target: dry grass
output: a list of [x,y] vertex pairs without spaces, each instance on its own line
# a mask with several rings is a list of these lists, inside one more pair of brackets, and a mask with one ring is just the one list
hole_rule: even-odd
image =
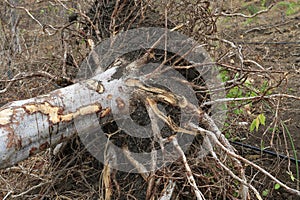
[[[100,28],[101,32],[98,36],[99,27],[106,23],[95,23],[93,27],[89,23],[96,17],[103,16],[105,10],[98,10],[91,15],[91,7],[96,8],[92,1],[79,1],[75,4],[70,1],[53,1],[26,1],[17,8],[13,8],[3,1],[0,5],[0,89],[6,88],[12,78],[16,79],[5,92],[1,93],[1,104],[16,100],[30,98],[70,84],[76,80],[76,74],[81,62],[87,55],[91,48],[89,41],[91,38],[96,44],[102,37],[120,30],[116,29],[105,30]],[[56,156],[50,149],[12,167],[0,171],[0,199],[108,199],[140,199],[145,198],[149,180],[145,181],[140,175],[121,172],[105,167],[94,158],[82,145],[78,137],[67,143]],[[296,80],[293,69],[283,67],[280,62],[276,65],[270,59],[270,52],[277,53],[272,47],[261,46],[266,53],[264,57],[257,57],[256,48],[243,43],[243,59],[238,49],[229,42],[250,42],[253,35],[244,33],[255,27],[259,27],[270,22],[267,14],[257,18],[253,22],[247,19],[234,17],[230,18],[217,15],[220,11],[241,12],[245,14],[251,14],[253,6],[258,6],[261,1],[249,2],[240,7],[236,1],[225,2],[219,1],[211,4],[209,10],[206,3],[186,0],[172,3],[166,5],[166,10],[162,10],[161,2],[154,1],[148,2],[151,8],[161,13],[158,26],[164,26],[164,18],[167,17],[172,26],[177,26],[182,32],[199,40],[228,74],[228,80],[232,80],[239,73],[240,82],[234,83],[228,82],[226,86],[228,91],[236,85],[244,92],[249,92],[259,87],[264,80],[268,80],[268,87],[276,87],[274,91],[280,91],[279,80],[283,83],[288,79],[285,72],[289,71]],[[239,198],[241,183],[229,176],[227,171],[219,165],[217,160],[210,155],[202,159],[197,159],[197,141],[194,149],[187,156],[189,164],[199,189],[209,199],[234,199]],[[247,107],[248,101],[229,105],[228,126],[224,128],[224,134],[230,131],[230,139],[241,139],[246,138],[255,143],[265,142],[267,147],[272,137],[271,133],[267,134],[262,130],[259,134],[249,133],[249,127],[240,126],[239,122],[251,123],[255,115],[264,112],[271,112],[267,116],[270,121],[278,117],[272,110],[281,99],[274,99],[267,101],[251,102],[251,108]],[[152,197],[156,200],[166,188],[170,180],[177,182],[172,199],[194,199],[189,180],[185,175],[185,170],[182,159],[152,174],[154,178]],[[285,180],[287,184],[296,187],[296,183],[289,180],[289,176],[283,173],[287,170],[295,174],[295,169],[281,160],[258,155],[253,162],[269,167],[272,174]],[[249,166],[246,169],[248,178],[256,177],[252,184],[259,190],[260,194],[268,190],[267,199],[279,196],[274,188],[274,182],[270,183],[267,176],[259,174],[257,169]],[[276,131],[275,145],[273,149],[281,153],[292,152],[287,141],[287,136],[279,135]],[[234,160],[217,148],[218,157],[238,175],[239,170]],[[242,63],[247,59],[252,59],[261,63],[265,70],[258,73],[250,70],[261,70],[258,65]],[[143,24],[143,10],[138,6],[135,12],[139,21]],[[288,28],[292,38],[299,36],[299,31]],[[125,12],[117,15],[116,20],[117,24],[122,22]],[[71,20],[76,9],[80,11],[75,22]],[[247,80],[255,80],[251,87],[243,84]],[[267,42],[270,36],[265,33],[260,39]],[[283,71],[283,73],[272,73],[269,67]],[[235,30],[237,24],[242,27],[239,32]],[[276,119],[279,130],[283,131],[279,124],[280,119]],[[235,114],[236,109],[243,110],[240,114]],[[245,71],[236,70],[243,66]],[[280,26],[273,29],[281,31]],[[125,23],[125,29],[131,26]],[[295,20],[287,23],[295,24]],[[245,152],[251,156],[253,152]],[[27,9],[33,16],[28,15]],[[40,71],[47,72],[39,75]],[[284,9],[277,6],[277,10]],[[147,18],[145,23],[150,24]],[[297,120],[297,112],[296,117],[291,120]],[[271,127],[277,128],[273,123]],[[280,59],[280,53],[276,59]],[[282,117],[282,121],[288,118]],[[258,74],[260,79],[256,80]],[[279,13],[275,12],[274,17]]]

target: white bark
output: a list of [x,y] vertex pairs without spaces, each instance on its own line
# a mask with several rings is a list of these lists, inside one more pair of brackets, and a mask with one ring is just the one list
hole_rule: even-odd
[[9,103],[0,108],[0,168],[5,168],[13,165],[40,151],[44,150],[76,135],[76,128],[74,120],[79,120],[83,117],[88,117],[93,114],[98,114],[103,117],[110,113],[113,109],[121,112],[126,112],[125,104],[128,98],[128,88],[124,83],[124,79],[116,79],[112,76],[118,71],[118,67],[114,67],[88,80],[60,89],[56,90],[45,95],[25,100],[17,101]]

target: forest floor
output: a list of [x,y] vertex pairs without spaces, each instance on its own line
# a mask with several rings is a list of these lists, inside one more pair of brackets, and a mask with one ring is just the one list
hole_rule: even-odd
[[[251,87],[258,89],[270,85],[279,85],[270,90],[269,95],[282,93],[300,97],[300,0],[279,1],[275,0],[263,0],[247,1],[233,0],[224,2],[222,11],[230,13],[243,13],[248,16],[266,8],[272,4],[276,4],[269,11],[250,18],[234,16],[220,17],[217,22],[217,34],[219,38],[225,39],[241,46],[244,58],[255,61],[264,69],[284,72],[282,73],[272,73],[267,76],[263,76],[259,73],[249,75],[248,79]],[[4,198],[12,190],[17,193],[25,195],[15,195],[15,199],[34,196],[38,198],[44,194],[54,197],[58,193],[62,199],[66,196],[76,197],[75,191],[82,194],[76,198],[91,197],[98,192],[91,185],[100,183],[95,174],[101,176],[101,171],[99,166],[83,153],[78,153],[75,146],[70,147],[68,154],[69,158],[65,160],[51,157],[49,151],[37,155],[23,162],[17,167],[13,167],[8,170],[0,170],[0,199]],[[228,120],[223,132],[228,139],[277,153],[287,155],[300,159],[300,99],[283,97],[273,101],[252,104],[250,108],[246,106],[240,106],[237,112],[228,115]],[[25,12],[21,15],[29,21],[23,24],[21,19],[19,26],[25,31],[21,33],[22,50],[13,56],[5,46],[5,31],[0,31],[0,41],[1,45],[0,58],[0,66],[1,80],[13,77],[17,72],[42,70],[58,76],[66,72],[60,66],[68,67],[67,73],[76,70],[73,66],[65,66],[63,62],[63,55],[65,50],[59,42],[62,36],[58,34],[49,36],[41,32],[41,28]],[[242,156],[270,171],[275,176],[291,187],[296,188],[300,180],[292,180],[297,177],[297,170],[295,162],[284,159],[237,145],[233,144]],[[33,97],[61,87],[48,77],[38,76],[31,79],[21,80],[13,84],[5,94],[1,94],[0,105],[16,100]],[[265,199],[287,199],[292,200],[300,198],[292,196],[281,188],[276,188],[269,178],[250,167],[247,167],[247,175],[255,178],[252,183]],[[34,16],[48,23],[63,23],[62,17],[68,16],[68,14],[53,10],[42,9],[43,1]],[[68,47],[69,52],[79,52],[74,58],[78,61],[83,60],[89,51],[88,45],[81,43],[76,48]],[[258,131],[249,131],[250,123],[260,114],[266,115],[266,126],[260,125]],[[213,58],[219,58],[224,51],[222,44],[216,43],[215,50],[211,52]],[[238,65],[238,58],[234,57],[223,62],[233,66]],[[3,14],[2,25],[11,13],[5,11],[8,15]],[[47,16],[47,12],[59,12],[55,17]],[[89,167],[90,162],[95,171],[88,171],[83,167]],[[1,90],[6,84],[0,82]],[[85,178],[89,178],[88,183],[84,182]],[[74,40],[70,36],[69,41]],[[238,123],[248,124],[246,126]],[[13,70],[15,74],[11,74]]]
[[[269,79],[263,78],[258,74],[250,76],[251,82],[261,86],[264,81],[277,83],[281,78],[286,77],[280,85],[272,90],[272,93],[284,93],[300,97],[300,8],[299,1],[232,1],[226,7],[230,12],[239,13],[246,13],[250,15],[264,9],[273,3],[277,4],[268,11],[253,18],[233,17],[225,17],[218,21],[218,32],[220,36],[241,46],[243,55],[249,59],[253,60],[260,64],[263,68],[288,72],[285,74],[272,74]],[[243,142],[257,147],[272,150],[279,153],[285,154],[289,152],[290,157],[294,157],[294,152],[297,151],[298,163],[300,156],[300,101],[292,98],[282,98],[277,101],[279,107],[276,114],[272,108],[263,106],[253,109],[249,115],[257,115],[261,113],[265,113],[267,117],[266,127],[260,127],[258,131],[249,132],[249,127],[236,132],[233,136],[239,139],[243,138]],[[242,155],[251,159],[255,162],[263,166],[271,171],[284,181],[295,187],[298,181],[292,181],[291,174],[288,173],[289,170],[293,172],[293,176],[296,176],[296,167],[295,162],[288,163],[288,161],[279,159],[275,156],[271,156],[240,147],[237,147]],[[281,189],[275,190],[267,178],[262,178],[260,184],[261,186],[260,191],[266,191],[265,197],[269,199],[299,199],[283,192]],[[283,128],[281,123],[277,123],[278,129],[275,133],[273,145],[270,145],[273,131],[272,126],[268,127],[274,120],[278,122],[281,121],[287,126]],[[233,118],[238,121],[247,118],[243,113]],[[273,188],[272,195],[266,195],[270,190],[266,188]],[[292,147],[291,140],[294,144],[294,148]],[[253,120],[253,116],[248,118]]]

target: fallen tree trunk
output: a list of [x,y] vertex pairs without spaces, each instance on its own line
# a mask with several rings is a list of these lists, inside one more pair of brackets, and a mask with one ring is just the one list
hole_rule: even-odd
[[111,109],[124,111],[125,100],[128,95],[128,88],[124,83],[124,79],[114,79],[113,75],[118,72],[118,67],[114,67],[88,80],[60,89],[53,91],[48,94],[25,100],[17,101],[9,103],[3,106],[0,111],[0,168],[5,168],[13,165],[23,160],[36,153],[44,150],[52,146],[52,147],[72,137],[76,134],[76,125],[73,121],[83,116],[87,117],[93,114],[98,114],[103,117],[110,113]]

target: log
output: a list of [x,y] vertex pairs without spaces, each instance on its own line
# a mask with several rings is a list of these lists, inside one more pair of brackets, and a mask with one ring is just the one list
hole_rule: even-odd
[[[4,105],[0,110],[0,168],[5,168],[13,165],[29,157],[30,156],[62,142],[73,137],[77,133],[75,120],[90,116],[96,114],[101,117],[105,117],[113,110],[117,110],[121,113],[126,111],[126,99],[128,99],[129,87],[124,83],[124,79],[113,77],[117,73],[120,67],[116,66],[85,81],[63,88],[53,91],[48,94],[25,100],[15,101]],[[86,125],[87,129],[94,124],[91,123]]]
[[[166,33],[166,29],[152,28],[142,28],[127,31],[119,34],[114,38],[102,41],[100,45],[92,51],[88,58],[83,63],[81,69],[77,77],[85,79],[88,77],[93,77],[86,80],[64,88],[53,91],[48,94],[25,100],[17,101],[7,104],[0,109],[0,168],[5,168],[13,165],[27,158],[32,155],[58,144],[74,136],[77,132],[79,127],[81,132],[89,133],[95,130],[95,114],[101,118],[105,117],[112,113],[118,116],[129,113],[130,99],[132,94],[131,90],[136,87],[147,92],[157,96],[157,101],[162,101],[173,106],[180,106],[181,102],[177,97],[182,96],[188,98],[192,105],[198,105],[198,99],[194,96],[194,91],[188,85],[184,86],[183,82],[170,81],[171,75],[175,78],[183,78],[176,70],[167,70],[163,73],[154,73],[153,76],[160,76],[156,79],[150,75],[150,82],[170,87],[171,91],[143,86],[141,74],[148,73],[159,65],[146,66],[147,70],[140,68],[148,63],[153,54],[147,52],[142,56],[133,54],[128,60],[126,56],[125,63],[117,64],[110,68],[110,64],[123,55],[128,56],[127,52],[134,52],[140,49],[142,44],[143,48],[146,48],[162,50],[166,48],[165,42],[162,38]],[[168,40],[167,47],[168,52],[177,52],[184,53],[189,52],[189,54],[184,55],[185,59],[194,63],[204,63],[208,62],[207,57],[201,46],[198,46],[189,38],[177,32],[168,31],[168,36],[173,40]],[[200,69],[192,69],[199,72],[209,71],[204,66]],[[141,82],[133,80],[140,78]],[[134,95],[141,96],[141,93]],[[175,94],[171,93],[174,89]]]

